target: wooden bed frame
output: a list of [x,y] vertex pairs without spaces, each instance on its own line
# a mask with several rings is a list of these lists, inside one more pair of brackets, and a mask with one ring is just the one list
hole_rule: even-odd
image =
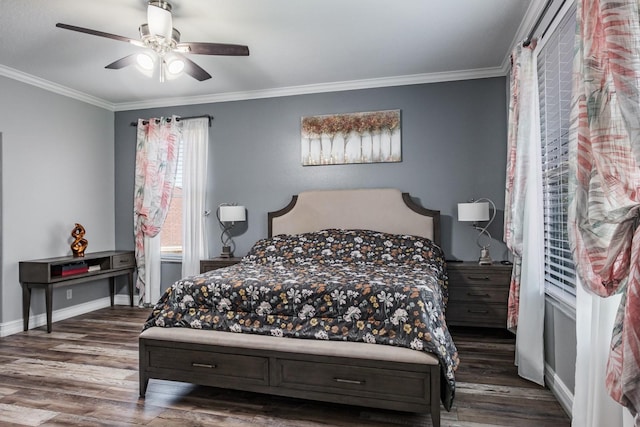
[[[437,358],[429,353],[398,347],[363,343],[279,338],[275,337],[183,328],[167,328],[153,327],[142,332],[139,339],[140,396],[144,397],[149,379],[161,379],[322,401],[412,412],[430,412],[434,427],[440,427],[440,366]],[[278,211],[268,213],[269,235],[302,233],[327,228],[368,229],[399,234],[420,235],[440,244],[440,213],[417,205],[408,194],[394,189],[363,189],[303,192],[293,198],[289,205]]]

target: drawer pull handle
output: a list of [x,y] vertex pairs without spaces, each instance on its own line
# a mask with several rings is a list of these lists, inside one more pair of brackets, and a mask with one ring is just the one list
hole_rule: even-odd
[[467,296],[478,297],[489,297],[491,296],[487,293],[479,293],[467,292]]
[[216,368],[216,365],[210,364],[205,364],[192,362],[192,367],[195,367],[212,369]]
[[479,314],[486,314],[490,313],[486,310],[469,310],[471,309],[467,310],[468,313]]
[[489,281],[490,279],[490,277],[484,276],[468,276],[466,277],[470,280],[485,281]]
[[365,381],[354,380],[338,378],[334,378],[335,381],[339,383],[343,383],[352,384],[361,385],[365,384]]

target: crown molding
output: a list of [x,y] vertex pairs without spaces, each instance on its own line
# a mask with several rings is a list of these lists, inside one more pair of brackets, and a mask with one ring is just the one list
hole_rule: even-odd
[[533,26],[544,5],[545,0],[532,0],[522,20],[521,21],[513,39],[510,45],[511,47],[506,53],[503,59],[501,69],[505,71],[505,75],[510,72],[511,66],[511,55],[516,45],[523,42],[527,36],[530,30]]
[[177,97],[119,103],[113,103],[14,69],[0,64],[0,75],[65,96],[112,111],[120,111],[188,105],[213,103],[301,95],[319,93],[400,86],[488,78],[506,76],[505,66],[448,72],[430,73],[371,79],[314,84],[252,91],[233,92],[187,97]]
[[234,92],[188,97],[177,97],[135,102],[118,103],[114,105],[116,111],[121,111],[165,107],[184,105],[215,103],[246,100],[301,95],[319,93],[388,87],[452,81],[498,77],[505,76],[506,72],[500,67],[437,73],[420,74],[382,78],[315,84],[242,92]]
[[15,80],[52,92],[74,99],[108,110],[113,111],[115,107],[114,104],[104,100],[70,88],[52,82],[23,72],[0,64],[0,75]]

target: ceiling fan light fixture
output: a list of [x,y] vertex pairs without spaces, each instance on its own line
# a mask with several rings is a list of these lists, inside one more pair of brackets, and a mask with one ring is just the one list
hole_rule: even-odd
[[185,63],[184,62],[181,58],[174,57],[166,60],[166,68],[168,73],[175,76],[180,74],[184,71],[185,67]]
[[154,60],[149,53],[139,53],[136,57],[136,63],[142,71],[153,71],[154,67]]
[[148,2],[147,15],[147,21],[149,26],[149,30],[151,34],[158,37],[162,37],[167,40],[171,40],[172,32],[173,28],[172,23],[171,5],[165,1],[159,1],[153,0]]

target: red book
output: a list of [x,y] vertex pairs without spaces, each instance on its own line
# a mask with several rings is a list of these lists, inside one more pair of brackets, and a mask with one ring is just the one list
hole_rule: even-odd
[[74,269],[64,270],[61,272],[61,276],[67,276],[71,275],[80,274],[88,272],[88,266],[84,266],[86,267],[81,267]]

